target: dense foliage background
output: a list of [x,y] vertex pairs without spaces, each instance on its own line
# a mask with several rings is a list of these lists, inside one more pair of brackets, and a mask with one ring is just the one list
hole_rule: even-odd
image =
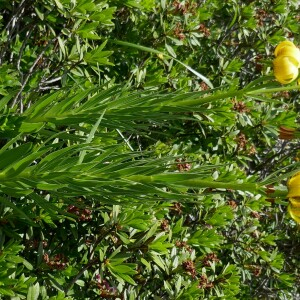
[[299,1],[277,0],[246,1],[92,0],[0,0],[0,112],[0,299],[252,299],[299,299],[299,259],[300,235],[296,224],[286,213],[286,179],[300,167],[300,144],[293,131],[299,126],[299,92],[296,82],[283,87],[273,79],[272,64],[274,47],[281,41],[287,39],[300,46]]

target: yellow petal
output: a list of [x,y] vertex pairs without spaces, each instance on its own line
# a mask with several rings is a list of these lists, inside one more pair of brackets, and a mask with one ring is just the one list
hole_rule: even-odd
[[289,198],[289,200],[290,204],[294,207],[300,208],[300,197],[296,198]]
[[278,55],[278,51],[283,47],[288,46],[296,48],[296,46],[292,43],[294,42],[288,41],[284,41],[280,43],[279,43],[275,49],[274,54],[276,58]]
[[297,66],[299,69],[300,65],[300,50],[298,48],[289,46],[283,46],[278,50],[277,54],[278,58],[280,56],[284,56],[293,57],[297,62]]
[[294,198],[294,200],[297,200],[297,198],[300,198],[300,172],[299,172],[294,175],[294,176],[290,178],[287,184],[288,189],[288,193],[287,197],[290,198]]
[[289,204],[288,207],[288,211],[291,217],[298,223],[300,223],[300,208],[296,208]]
[[289,83],[295,80],[298,76],[298,61],[294,58],[290,56],[279,56],[273,61],[274,73],[274,74],[276,78],[280,83],[285,84]]

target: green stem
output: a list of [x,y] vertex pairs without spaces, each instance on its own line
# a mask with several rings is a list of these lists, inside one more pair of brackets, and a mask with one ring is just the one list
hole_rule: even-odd
[[254,90],[249,91],[248,88],[221,93],[213,94],[213,95],[201,98],[183,100],[179,101],[176,101],[172,103],[169,103],[170,106],[196,106],[215,101],[222,100],[229,98],[233,98],[236,97],[241,98],[244,96],[251,95],[255,95],[265,93],[271,93],[290,90],[300,89],[300,85],[296,85],[298,86],[287,86],[272,88],[261,88]]
[[236,190],[254,192],[262,192],[262,188],[259,184],[255,183],[247,183],[227,182],[222,182],[205,180],[197,179],[192,179],[188,180],[185,180],[181,182],[176,183],[176,185],[181,186],[192,188],[204,188],[223,189]]
[[170,106],[195,106],[200,105],[214,101],[228,99],[226,98],[241,97],[245,94],[245,91],[243,90],[236,90],[234,91],[233,91],[217,94],[201,98],[184,100],[180,101],[172,102],[174,103],[169,103]]
[[247,94],[250,95],[264,93],[271,93],[284,91],[291,90],[300,89],[300,85],[295,85],[297,86],[286,86],[274,88],[266,88],[254,90],[248,91],[249,92],[245,91],[246,96]]
[[263,187],[257,183],[252,183],[224,182],[209,180],[197,179],[199,178],[180,180],[177,174],[169,174],[165,174],[149,176],[141,175],[135,175],[127,177],[128,180],[144,184],[165,184],[171,186],[177,187],[196,188],[206,188],[234,190],[247,191],[255,193],[263,193]]

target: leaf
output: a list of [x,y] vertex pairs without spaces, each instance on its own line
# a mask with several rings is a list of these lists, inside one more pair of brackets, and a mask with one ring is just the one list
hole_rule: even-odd
[[62,52],[65,57],[66,55],[66,49],[64,43],[64,41],[59,37],[58,36],[58,41],[60,49]]
[[166,269],[166,267],[162,258],[157,254],[153,251],[149,252],[149,254],[150,256],[157,266],[159,266],[164,272]]
[[117,265],[110,265],[110,267],[113,271],[115,273],[121,274],[120,273],[124,274],[133,275],[137,274],[137,271],[133,269],[137,267],[137,265],[135,264],[121,264]]
[[[39,117],[45,114],[46,111],[54,105],[62,94],[61,91],[56,92],[49,94],[51,95],[46,95],[38,99],[40,100],[36,102],[31,106],[24,112],[24,116],[27,116],[27,121],[29,122],[36,117]],[[37,122],[35,121],[34,121],[32,122]]]
[[169,237],[166,235],[164,235],[159,238],[157,238],[152,242],[149,245],[149,250],[155,251],[157,253],[161,255],[164,255],[169,253],[169,251],[168,249],[173,247],[174,245],[175,244],[164,241]]
[[181,217],[175,224],[175,225],[172,229],[173,234],[175,234],[181,232],[183,228],[182,229],[183,223],[183,217]]
[[27,297],[26,299],[29,300],[37,300],[39,298],[39,294],[40,288],[38,281],[35,285],[31,285],[28,290]]
[[212,249],[219,248],[222,242],[223,242],[223,238],[218,234],[216,232],[214,229],[208,230],[203,230],[199,230],[194,232],[193,234],[188,241],[188,243],[198,247]]
[[110,26],[114,25],[114,22],[113,24],[112,19],[114,19],[114,14],[117,8],[118,7],[108,7],[100,12],[96,11],[90,16],[90,20],[94,20],[99,22],[100,23]]
[[15,93],[11,92],[9,94],[4,97],[0,100],[0,111],[2,111],[7,104],[15,95]]
[[15,296],[15,294],[10,288],[0,287],[0,294],[4,296],[13,296],[11,297]]
[[23,259],[22,264],[23,262],[23,264],[27,269],[31,271],[32,269],[33,271],[33,267],[32,264],[27,261],[28,260]]
[[30,154],[29,154],[23,158],[13,162],[8,166],[1,172],[3,177],[6,179],[19,175],[19,174],[30,166],[34,161],[35,160],[39,158],[49,150],[47,149],[39,150],[35,149],[37,150]]
[[40,131],[44,126],[45,124],[41,122],[42,123],[28,123],[25,121],[23,122],[22,122],[20,127],[19,128],[19,132],[22,133],[32,133]]
[[230,61],[226,68],[226,72],[239,72],[241,69],[243,65],[243,62],[241,60],[237,59],[234,59]]
[[176,54],[174,50],[170,45],[166,44],[165,45],[165,46],[170,55],[174,58],[176,58]]
[[115,275],[116,278],[121,278],[125,280],[127,282],[132,285],[137,285],[135,281],[134,281],[132,277],[126,274],[120,273],[116,274],[112,273],[114,275]]
[[226,205],[227,206],[222,206],[217,208],[212,217],[206,221],[209,224],[213,226],[224,226],[228,224],[229,222],[233,220],[234,216],[234,215],[230,206]]
[[110,60],[106,59],[113,54],[113,51],[103,51],[96,48],[96,49],[90,52],[87,52],[84,56],[84,61],[90,64],[109,65],[115,65],[112,63],[108,61]]
[[34,7],[34,9],[38,16],[43,22],[44,19],[44,14],[40,11],[38,7]]
[[[87,144],[91,142],[93,139],[95,135],[95,133],[99,126],[102,120],[105,113],[105,109],[95,124],[92,128],[87,138],[86,142]],[[82,150],[79,155],[78,164],[81,164],[83,161],[86,154],[86,150]]]
[[7,199],[3,197],[0,196],[0,203],[4,204],[7,207],[9,207],[13,209],[20,217],[25,219],[30,225],[35,227],[38,225],[32,221],[26,214],[24,211],[19,208],[13,203]]
[[76,282],[75,282],[78,286],[83,287],[85,286],[85,282],[82,280],[76,280]]
[[143,263],[146,267],[148,271],[151,271],[152,270],[151,265],[147,260],[142,257],[141,259],[141,263]]
[[93,21],[94,22],[87,23],[83,23],[75,32],[83,38],[92,39],[100,39],[100,37],[93,31],[99,26],[99,22]]
[[54,0],[55,2],[55,3],[59,9],[63,10],[64,8],[61,2],[59,1],[61,0]]
[[23,158],[27,156],[33,148],[33,144],[31,143],[26,143],[17,147],[11,148],[13,149],[6,150],[3,147],[0,151],[0,169],[2,169],[6,168],[10,165],[13,164],[18,158],[18,160]]

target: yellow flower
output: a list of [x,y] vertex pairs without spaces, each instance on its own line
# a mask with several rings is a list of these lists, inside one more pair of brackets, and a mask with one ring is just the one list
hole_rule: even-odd
[[298,60],[291,56],[279,56],[273,61],[274,73],[274,74],[276,78],[280,83],[285,84],[289,83],[296,79],[298,76]]
[[298,223],[300,223],[300,172],[298,172],[288,180],[287,186],[288,188],[288,194],[287,196],[289,199],[288,211],[292,218]]
[[300,207],[293,206],[291,203],[288,206],[288,211],[291,217],[298,223],[300,223]]
[[157,53],[158,59],[159,57],[162,61],[164,58],[164,57],[162,53],[159,53],[158,55]]
[[278,53],[281,49],[282,48],[287,46],[295,48],[297,47],[292,43],[294,42],[288,41],[284,41],[280,43],[279,43],[275,49],[274,54],[276,58],[278,55]]
[[297,208],[299,208],[300,210],[300,199],[299,197],[297,198],[291,198],[289,199],[289,203],[290,203],[292,207]]
[[288,189],[288,193],[287,197],[292,199],[289,200],[292,201],[300,201],[300,171],[290,178],[287,184]]
[[297,66],[299,69],[300,65],[300,50],[298,48],[289,46],[282,46],[277,52],[277,57],[282,57],[280,56],[287,57],[293,57],[297,62]]
[[284,41],[280,43],[275,49],[274,54],[276,58],[273,62],[274,70],[274,74],[277,80],[278,81],[283,84],[287,84],[295,80],[298,76],[298,69],[300,66],[300,50],[290,41]]

